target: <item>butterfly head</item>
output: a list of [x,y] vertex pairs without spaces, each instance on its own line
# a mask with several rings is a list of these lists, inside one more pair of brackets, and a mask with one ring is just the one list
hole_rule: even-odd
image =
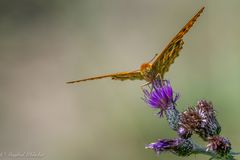
[[140,69],[141,73],[145,80],[146,79],[148,81],[150,81],[152,78],[153,77],[152,72],[152,64],[148,63],[145,63],[141,65]]

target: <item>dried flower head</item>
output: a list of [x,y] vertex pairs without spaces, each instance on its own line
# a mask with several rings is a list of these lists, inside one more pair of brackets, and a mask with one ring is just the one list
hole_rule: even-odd
[[199,100],[197,103],[196,109],[199,114],[200,115],[204,118],[210,117],[211,116],[215,116],[215,109],[214,111],[213,106],[211,102],[207,102],[206,100]]
[[178,132],[179,136],[183,138],[187,138],[191,136],[192,132],[194,132],[198,134],[203,140],[207,141],[209,136],[210,137],[215,136],[215,135],[219,135],[221,128],[215,116],[215,111],[214,111],[212,103],[208,102],[204,100],[200,100],[195,108],[189,107],[186,111],[181,114],[179,124]]
[[199,100],[196,107],[196,112],[201,116],[202,120],[201,127],[196,130],[197,133],[205,140],[207,140],[209,136],[210,137],[217,135],[219,135],[221,131],[221,127],[216,118],[215,109],[214,111],[213,106],[211,102],[207,102],[206,100]]
[[207,150],[215,151],[216,152],[221,156],[223,157],[224,156],[228,155],[230,152],[231,148],[231,144],[229,140],[227,138],[219,136],[216,136],[208,138],[209,142],[209,144],[207,146]]
[[192,134],[192,132],[197,131],[195,130],[201,127],[202,119],[200,115],[196,112],[195,108],[190,107],[180,115],[180,118],[178,131],[178,135],[183,138],[189,138]]
[[150,90],[150,91],[146,89],[143,89],[144,95],[144,101],[152,108],[156,109],[160,109],[159,115],[162,116],[164,111],[165,111],[170,108],[175,108],[175,104],[178,98],[179,98],[179,94],[175,94],[173,91],[169,81],[165,80],[164,81],[158,80],[156,80],[151,84],[152,86]]

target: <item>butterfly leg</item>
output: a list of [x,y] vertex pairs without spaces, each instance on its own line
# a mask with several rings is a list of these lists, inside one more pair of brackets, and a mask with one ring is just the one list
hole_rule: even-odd
[[141,89],[144,90],[144,87],[147,86],[149,87],[150,91],[152,91],[154,87],[155,87],[153,83],[155,83],[156,80],[160,80],[160,82],[161,86],[163,81],[160,74],[158,73],[154,79],[154,80],[147,82],[142,85],[141,84]]
[[150,86],[148,85],[152,83],[151,82],[148,82],[144,83],[142,86],[141,84],[141,88],[143,91],[145,86]]
[[168,80],[164,80],[160,73],[158,73],[155,78],[155,80],[159,80],[161,85],[162,85]]

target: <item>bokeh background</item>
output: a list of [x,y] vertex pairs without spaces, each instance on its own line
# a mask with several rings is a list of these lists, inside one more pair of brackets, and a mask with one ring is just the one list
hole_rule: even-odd
[[221,0],[203,1],[179,0],[74,0],[70,1],[58,0],[29,0],[15,1],[0,0],[0,101],[0,151],[32,151],[45,153],[44,159],[98,160],[149,159],[153,160],[162,159],[207,159],[208,157],[201,155],[191,156],[187,158],[180,158],[168,153],[157,156],[153,151],[144,149],[145,145],[159,138],[172,138],[177,135],[168,127],[166,120],[157,118],[154,114],[158,111],[151,110],[141,99],[143,94],[140,88],[144,81],[127,81],[121,82],[108,79],[87,82],[75,85],[64,84],[67,81],[102,74],[137,69],[141,63],[148,61],[157,53],[161,51],[180,29],[202,6],[206,7],[204,12],[184,39],[185,43],[180,55],[167,73],[165,78],[170,79],[175,90],[182,94],[177,107],[182,111],[188,106],[195,105],[198,99],[206,99],[212,101],[217,111],[218,119],[222,127],[222,134],[231,140],[234,151],[240,151],[239,127],[240,117],[240,98],[240,55],[239,51],[240,41],[240,8],[240,1],[236,0],[227,1]]

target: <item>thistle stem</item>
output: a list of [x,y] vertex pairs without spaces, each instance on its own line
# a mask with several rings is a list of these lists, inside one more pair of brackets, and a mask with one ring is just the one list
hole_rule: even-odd
[[192,140],[191,141],[193,145],[193,149],[192,153],[195,154],[203,154],[213,157],[217,156],[217,154],[212,151],[207,150],[207,148],[205,147],[203,147],[197,144]]

